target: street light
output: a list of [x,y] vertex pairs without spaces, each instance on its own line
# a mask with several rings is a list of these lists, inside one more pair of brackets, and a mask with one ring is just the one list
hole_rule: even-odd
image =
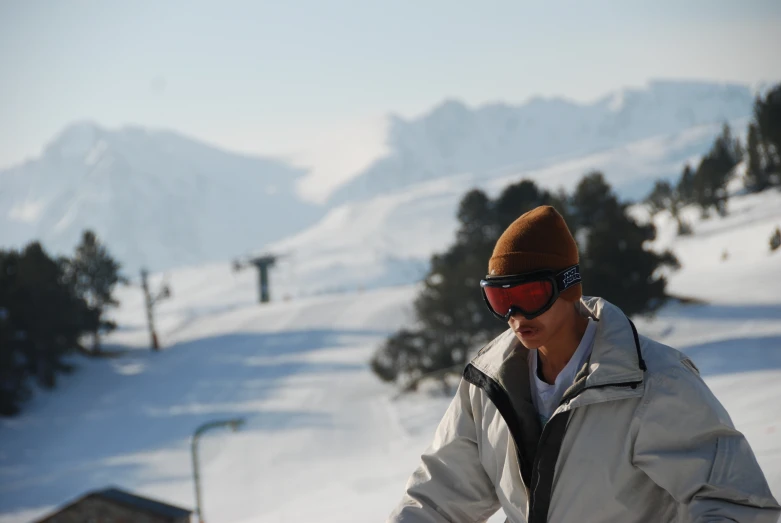
[[198,441],[201,435],[211,429],[223,427],[229,427],[235,432],[245,423],[245,419],[240,418],[224,420],[206,422],[197,428],[192,437],[191,446],[196,502],[196,510],[199,523],[204,523],[201,501],[201,496],[200,479],[197,448]]

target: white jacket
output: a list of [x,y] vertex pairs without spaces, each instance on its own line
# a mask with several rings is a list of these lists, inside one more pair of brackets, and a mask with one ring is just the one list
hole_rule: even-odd
[[527,354],[510,329],[486,346],[466,368],[459,389],[437,430],[433,442],[409,480],[403,499],[387,521],[397,523],[483,522],[501,508],[510,522],[601,523],[735,522],[777,523],[781,511],[745,438],[734,427],[726,411],[700,377],[695,365],[678,351],[638,335],[632,323],[618,308],[599,298],[584,298],[580,305],[581,312],[599,321],[593,351],[543,431],[531,401]]

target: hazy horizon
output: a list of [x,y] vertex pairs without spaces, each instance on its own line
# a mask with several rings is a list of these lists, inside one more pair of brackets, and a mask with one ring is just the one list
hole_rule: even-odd
[[439,1],[422,6],[413,2],[385,4],[344,0],[326,5],[318,2],[274,3],[230,2],[217,5],[206,2],[73,2],[57,4],[34,0],[0,5],[0,69],[8,80],[0,85],[0,169],[35,156],[65,125],[90,120],[110,129],[130,125],[171,130],[231,151],[282,158],[316,172],[313,178],[331,184],[363,168],[384,151],[386,115],[417,116],[452,98],[474,107],[495,101],[516,105],[540,95],[587,103],[623,87],[639,87],[654,79],[740,83],[748,86],[781,79],[781,63],[773,55],[781,45],[781,3],[765,0],[743,5],[727,1],[628,5],[602,1],[588,4],[565,2],[555,6],[501,1],[488,7]]

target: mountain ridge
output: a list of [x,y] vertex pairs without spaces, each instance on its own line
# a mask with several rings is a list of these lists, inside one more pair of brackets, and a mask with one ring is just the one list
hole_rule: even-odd
[[[740,122],[750,117],[754,95],[747,85],[652,80],[646,87],[623,89],[583,104],[562,98],[535,97],[520,105],[497,102],[473,107],[449,98],[418,117],[389,116],[386,152],[335,191],[323,206],[302,198],[301,187],[310,171],[283,159],[231,152],[172,131],[129,125],[112,130],[90,121],[76,122],[51,138],[38,157],[0,172],[0,247],[18,247],[36,238],[57,255],[71,252],[84,229],[92,228],[130,272],[146,265],[153,270],[224,260],[277,245],[316,225],[329,211],[347,203],[361,202],[440,179],[460,190],[463,175],[478,183],[501,182],[530,173],[542,184],[548,170],[569,162],[569,171],[603,168],[621,184],[615,187],[622,196],[638,197],[654,177],[668,177],[686,161],[704,153],[710,145],[712,131],[725,121]],[[573,177],[571,173],[553,177],[560,183]],[[684,137],[700,129],[707,131],[694,139]],[[645,150],[649,147],[662,148],[656,157]],[[356,145],[347,141],[341,147]]]
[[[40,239],[47,248],[58,254],[71,252],[84,228],[94,229],[128,270],[136,270],[142,266],[161,269],[236,256],[257,246],[289,235],[317,220],[322,213],[319,207],[301,200],[295,192],[295,183],[306,172],[278,160],[233,154],[169,131],[149,130],[133,125],[110,131],[91,122],[80,122],[66,128],[47,144],[39,157],[12,168],[0,171],[0,210],[1,245],[18,246],[33,239]],[[275,219],[284,213],[286,220]]]
[[459,100],[449,99],[421,115],[407,119],[391,115],[388,137],[389,152],[335,191],[328,202],[335,204],[362,199],[405,187],[417,182],[460,173],[482,174],[510,164],[520,168],[538,167],[541,163],[562,160],[597,152],[644,139],[678,132],[688,128],[749,117],[755,96],[750,87],[742,84],[689,81],[656,80],[641,88],[625,88],[588,103],[579,103],[559,97],[549,98],[535,97],[522,104],[491,103],[471,108]]

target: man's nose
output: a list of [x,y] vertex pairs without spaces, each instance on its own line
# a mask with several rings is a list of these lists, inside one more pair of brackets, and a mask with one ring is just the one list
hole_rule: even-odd
[[518,330],[521,324],[522,319],[523,321],[523,316],[518,313],[516,313],[512,315],[508,321],[508,323],[513,330]]

